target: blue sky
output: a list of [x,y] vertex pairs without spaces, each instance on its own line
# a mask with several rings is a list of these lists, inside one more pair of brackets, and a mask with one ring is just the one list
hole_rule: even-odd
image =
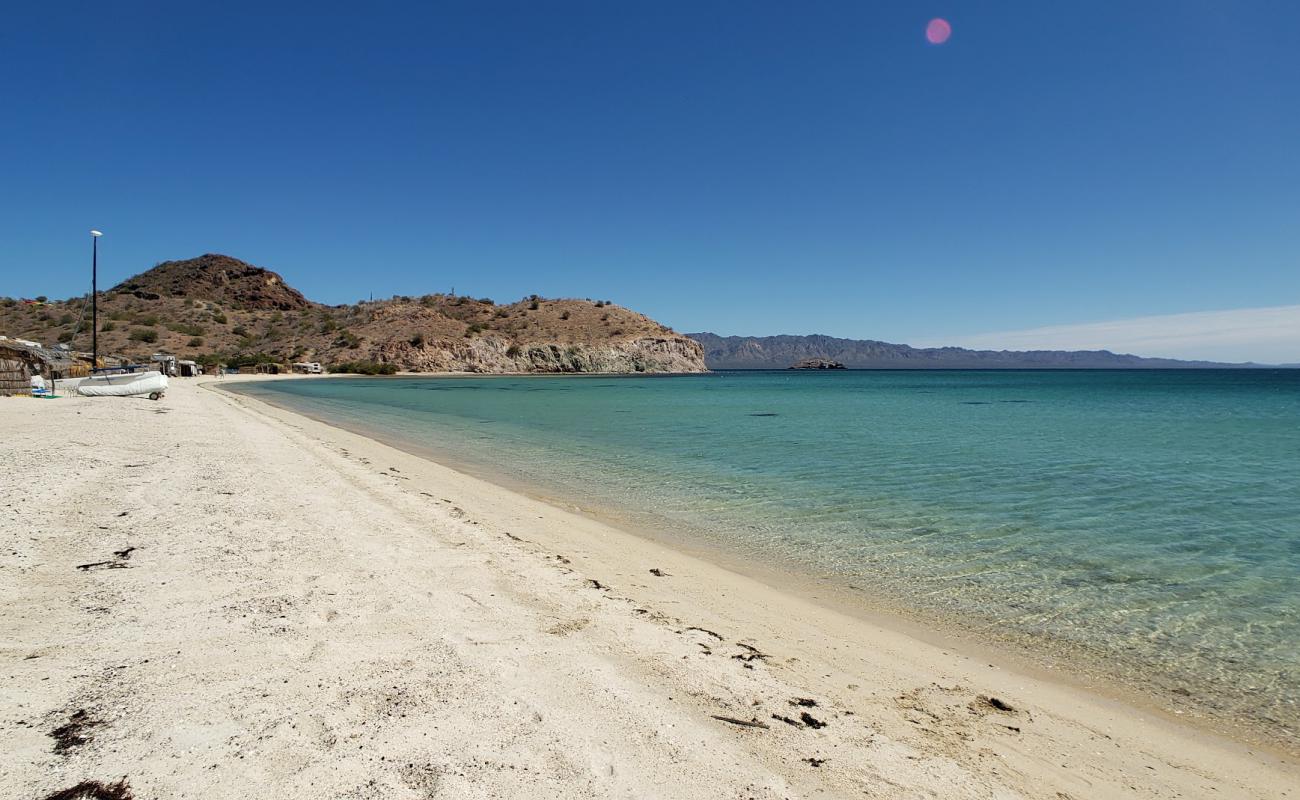
[[[106,284],[165,260],[221,251],[276,270],[314,299],[331,302],[450,289],[505,300],[531,294],[612,298],[680,329],[735,334],[810,333],[931,343],[1124,319],[1259,308],[1300,304],[1300,5],[1277,2],[693,2],[469,0],[419,3],[23,4],[7,10],[0,45],[0,294],[69,296],[85,291],[89,227],[99,227]],[[1300,361],[1300,325],[1293,343],[1237,343],[1219,356]],[[952,22],[951,41],[931,46],[923,32],[933,16]]]

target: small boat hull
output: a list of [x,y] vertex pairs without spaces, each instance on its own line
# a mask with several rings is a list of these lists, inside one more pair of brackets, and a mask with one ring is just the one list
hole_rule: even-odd
[[168,387],[168,378],[159,371],[147,371],[147,372],[92,376],[84,379],[76,386],[77,393],[84,396],[137,396],[146,395],[153,399],[159,399]]

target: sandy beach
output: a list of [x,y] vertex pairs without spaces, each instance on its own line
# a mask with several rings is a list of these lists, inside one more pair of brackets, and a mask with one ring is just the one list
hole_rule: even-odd
[[340,429],[193,381],[176,381],[165,398],[0,399],[5,469],[0,475],[0,665],[0,798],[43,798],[86,781],[125,782],[137,798],[842,797],[907,798],[1283,798],[1299,796],[1300,776],[1292,756],[1235,742],[1162,715],[838,611],[780,588]]

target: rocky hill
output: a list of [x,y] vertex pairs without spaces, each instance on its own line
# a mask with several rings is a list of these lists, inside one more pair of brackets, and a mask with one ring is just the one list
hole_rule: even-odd
[[797,336],[789,335],[761,337],[718,336],[711,333],[685,334],[704,346],[706,365],[712,369],[784,369],[805,361],[828,360],[843,363],[847,368],[870,369],[1051,369],[1182,368],[1241,366],[1200,361],[1148,358],[1102,351],[981,351],[954,347],[922,348],[871,340],[843,339],[820,335]]
[[[100,351],[146,360],[154,352],[172,352],[182,358],[230,363],[316,361],[328,364],[372,360],[412,371],[529,372],[705,372],[701,346],[641,314],[606,301],[531,297],[501,306],[490,300],[436,294],[330,306],[311,302],[276,273],[224,255],[210,254],[191,259],[164,262],[100,294]],[[90,350],[90,312],[83,298],[49,302],[0,299],[0,333],[50,344],[61,341],[76,350]]]

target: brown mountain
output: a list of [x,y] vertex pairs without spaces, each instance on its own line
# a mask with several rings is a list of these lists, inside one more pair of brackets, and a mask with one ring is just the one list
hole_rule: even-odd
[[202,299],[239,309],[301,310],[314,305],[299,292],[286,284],[279,274],[224,255],[206,254],[194,259],[162,262],[152,269],[128,279],[114,288],[114,292],[130,294],[140,299],[155,300],[166,297]]
[[[183,358],[231,363],[258,360],[286,362],[305,360],[330,364],[354,361],[379,361],[409,371],[532,372],[705,372],[702,349],[697,343],[632,310],[602,301],[531,297],[503,306],[487,300],[437,294],[331,306],[311,302],[272,271],[223,255],[209,254],[192,259],[164,262],[100,294],[100,351],[141,360],[156,352],[173,353]],[[0,299],[0,334],[48,343],[62,342],[77,350],[90,350],[90,311],[83,297],[61,302],[41,303]]]

